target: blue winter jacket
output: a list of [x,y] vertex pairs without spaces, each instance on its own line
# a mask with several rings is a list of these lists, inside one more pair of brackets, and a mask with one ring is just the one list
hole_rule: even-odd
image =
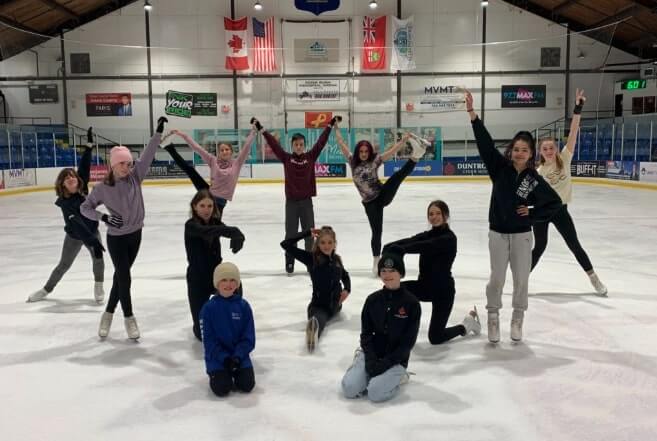
[[255,330],[252,310],[248,302],[240,295],[233,295],[227,299],[216,293],[201,309],[200,318],[205,355],[206,372],[210,374],[224,369],[224,362],[227,357],[238,357],[241,362],[239,367],[243,368],[253,367],[249,355],[255,347]]

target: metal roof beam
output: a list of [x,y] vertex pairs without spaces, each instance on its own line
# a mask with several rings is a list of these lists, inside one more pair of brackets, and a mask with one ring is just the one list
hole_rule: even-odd
[[45,5],[50,7],[53,9],[63,13],[72,19],[77,20],[79,19],[79,15],[75,13],[75,12],[53,0],[37,0]]

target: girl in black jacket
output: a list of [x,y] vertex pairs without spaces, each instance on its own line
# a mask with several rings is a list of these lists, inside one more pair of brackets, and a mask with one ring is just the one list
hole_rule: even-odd
[[65,168],[60,171],[55,182],[55,191],[58,197],[55,203],[62,211],[65,223],[64,229],[66,233],[59,262],[52,272],[44,287],[29,296],[26,302],[34,302],[42,300],[52,292],[57,284],[72,265],[83,245],[88,249],[91,255],[94,278],[94,298],[98,304],[103,304],[105,293],[103,288],[104,274],[104,263],[102,254],[105,250],[100,240],[98,229],[98,222],[88,219],[80,214],[80,206],[85,200],[88,190],[93,142],[92,127],[87,130],[87,143],[79,164],[77,172],[72,168]]
[[533,136],[527,131],[518,132],[507,146],[504,154],[500,153],[482,122],[474,111],[472,95],[466,91],[466,109],[469,114],[480,156],[485,164],[493,185],[489,210],[489,245],[491,273],[486,289],[488,317],[488,340],[494,344],[500,341],[499,324],[499,311],[502,307],[502,292],[505,280],[507,267],[510,265],[513,278],[512,315],[510,336],[513,341],[522,340],[522,329],[524,314],[528,306],[528,282],[531,266],[532,240],[532,222],[547,222],[562,206],[560,197],[534,169],[534,165],[536,154]]
[[[199,314],[203,306],[216,290],[213,281],[214,270],[222,261],[220,237],[230,238],[230,247],[233,253],[237,253],[242,247],[245,239],[242,233],[238,228],[224,225],[220,219],[220,214],[210,191],[205,189],[196,193],[191,202],[191,217],[185,224],[185,245],[188,263],[186,275],[188,290],[188,297],[193,323],[193,332],[198,341],[202,340],[202,336],[199,321]],[[237,288],[241,294],[241,286]]]
[[478,336],[481,329],[476,309],[472,310],[465,318],[462,324],[450,327],[445,327],[453,307],[455,295],[455,286],[451,271],[457,250],[457,238],[449,227],[449,209],[446,203],[441,200],[435,200],[430,203],[427,209],[427,218],[433,229],[408,238],[389,243],[384,247],[383,251],[400,255],[409,254],[420,254],[418,281],[402,281],[402,286],[412,293],[418,300],[432,303],[432,312],[428,335],[429,341],[435,345],[443,343],[452,339],[457,336],[465,336],[471,332]]
[[[335,252],[337,242],[335,233],[331,227],[325,225],[319,229],[307,230],[281,242],[281,247],[289,254],[307,266],[312,282],[313,290],[311,300],[307,308],[306,344],[309,352],[313,352],[320,336],[327,322],[341,310],[342,304],[350,293],[351,287],[349,274],[344,268],[341,258]],[[296,247],[296,242],[312,235],[315,239],[311,253]]]

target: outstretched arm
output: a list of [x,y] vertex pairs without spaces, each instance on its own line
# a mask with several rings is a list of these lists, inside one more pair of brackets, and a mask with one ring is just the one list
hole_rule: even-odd
[[243,165],[250,153],[252,144],[256,134],[256,130],[251,130],[251,131],[244,142],[236,160],[236,164],[240,167]]
[[485,164],[489,175],[492,179],[497,174],[498,170],[505,166],[507,162],[503,155],[498,151],[490,134],[487,130],[483,123],[475,112],[473,106],[473,98],[470,92],[465,91],[466,110],[470,117],[471,122],[476,141],[477,147],[481,158]]
[[335,127],[336,127],[335,137],[336,135],[336,140],[340,148],[342,153],[346,160],[351,160],[352,155],[348,146],[342,137],[342,136],[341,132],[339,128],[336,123]]
[[575,149],[576,143],[578,137],[578,133],[580,125],[581,115],[582,108],[586,100],[583,89],[576,89],[576,102],[570,127],[570,130],[566,146],[565,146],[572,155]]
[[203,160],[209,165],[213,162],[214,156],[212,155],[206,150],[192,139],[188,134],[178,130],[174,128],[171,132],[176,135],[180,136],[188,145],[193,151],[200,155]]
[[407,141],[411,136],[409,132],[406,132],[398,142],[388,149],[384,151],[381,155],[382,160],[385,161],[387,160],[397,153],[401,148],[401,147],[405,145]]

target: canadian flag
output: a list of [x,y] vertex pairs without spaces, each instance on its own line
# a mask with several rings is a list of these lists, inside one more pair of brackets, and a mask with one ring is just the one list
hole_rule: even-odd
[[225,41],[226,56],[225,61],[225,68],[228,70],[249,70],[247,44],[247,16],[236,20],[224,17]]

